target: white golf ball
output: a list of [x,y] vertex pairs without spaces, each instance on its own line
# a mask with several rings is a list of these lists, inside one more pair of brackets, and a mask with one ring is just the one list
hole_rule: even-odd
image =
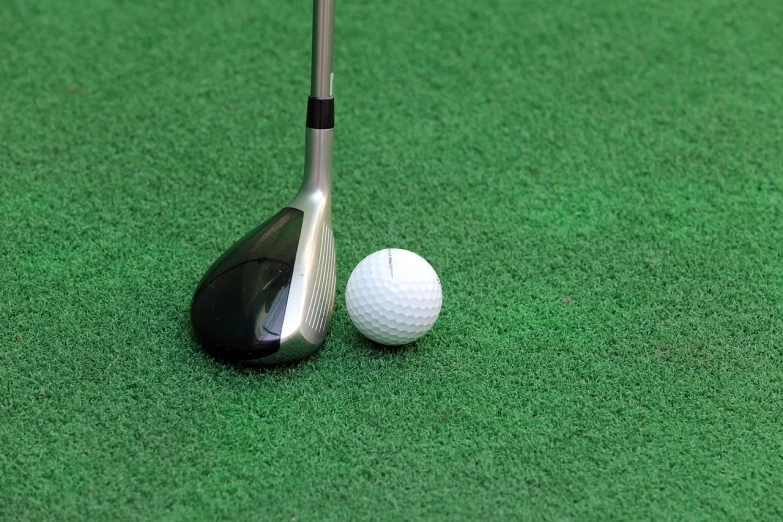
[[346,290],[346,307],[351,320],[360,332],[373,341],[387,345],[400,345],[412,342],[424,335],[434,324],[440,312],[442,304],[442,290],[437,274],[428,262],[415,253],[405,250],[392,248],[378,251],[368,256],[358,264],[350,276]]

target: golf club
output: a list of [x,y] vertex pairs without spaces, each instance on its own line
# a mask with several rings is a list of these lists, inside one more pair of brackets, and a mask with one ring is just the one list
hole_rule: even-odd
[[191,303],[190,316],[195,335],[205,350],[222,359],[261,362],[265,365],[295,361],[314,353],[326,338],[333,312],[335,291],[335,258],[331,211],[331,186],[334,128],[334,101],[332,95],[332,72],[334,0],[314,0],[311,90],[307,110],[304,178],[300,189],[289,205],[238,241],[213,263],[197,286]]

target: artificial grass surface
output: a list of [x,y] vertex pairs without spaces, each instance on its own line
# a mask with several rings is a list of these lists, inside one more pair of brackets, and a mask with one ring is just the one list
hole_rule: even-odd
[[[332,332],[319,355],[298,365],[264,372],[222,365],[205,356],[192,340],[186,313],[192,291],[207,266],[233,241],[283,206],[298,188],[303,163],[304,111],[309,84],[310,2],[125,2],[40,0],[0,5],[0,519],[344,520],[349,519],[778,519],[783,517],[783,173],[783,44],[779,38],[783,9],[778,1],[735,2],[505,1],[365,2],[338,0],[335,56],[337,118],[334,196],[338,297]],[[391,246],[417,251],[438,270],[444,288],[444,308],[436,327],[413,347],[384,350],[364,340],[348,321],[342,294],[351,270],[367,253]]]

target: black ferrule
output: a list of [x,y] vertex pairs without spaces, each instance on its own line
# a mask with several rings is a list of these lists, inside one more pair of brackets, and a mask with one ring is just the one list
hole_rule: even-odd
[[308,102],[306,128],[317,129],[330,129],[334,128],[334,98],[323,98],[309,97]]

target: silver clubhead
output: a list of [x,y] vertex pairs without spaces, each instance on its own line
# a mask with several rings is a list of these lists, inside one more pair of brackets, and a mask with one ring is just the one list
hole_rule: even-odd
[[305,174],[300,190],[287,207],[238,241],[213,263],[197,287],[191,303],[190,317],[196,337],[205,349],[220,358],[274,364],[294,361],[314,353],[326,338],[333,312],[335,292],[335,256],[331,209],[331,185],[334,130],[334,102],[331,91],[333,0],[314,0],[313,62],[312,85],[307,114]]
[[196,289],[191,306],[191,320],[196,334],[204,348],[220,358],[236,360],[253,360],[273,364],[297,360],[313,353],[324,342],[332,317],[335,293],[335,256],[331,209],[331,152],[333,145],[333,129],[321,130],[307,128],[306,174],[301,189],[287,207],[238,241],[211,266]]

